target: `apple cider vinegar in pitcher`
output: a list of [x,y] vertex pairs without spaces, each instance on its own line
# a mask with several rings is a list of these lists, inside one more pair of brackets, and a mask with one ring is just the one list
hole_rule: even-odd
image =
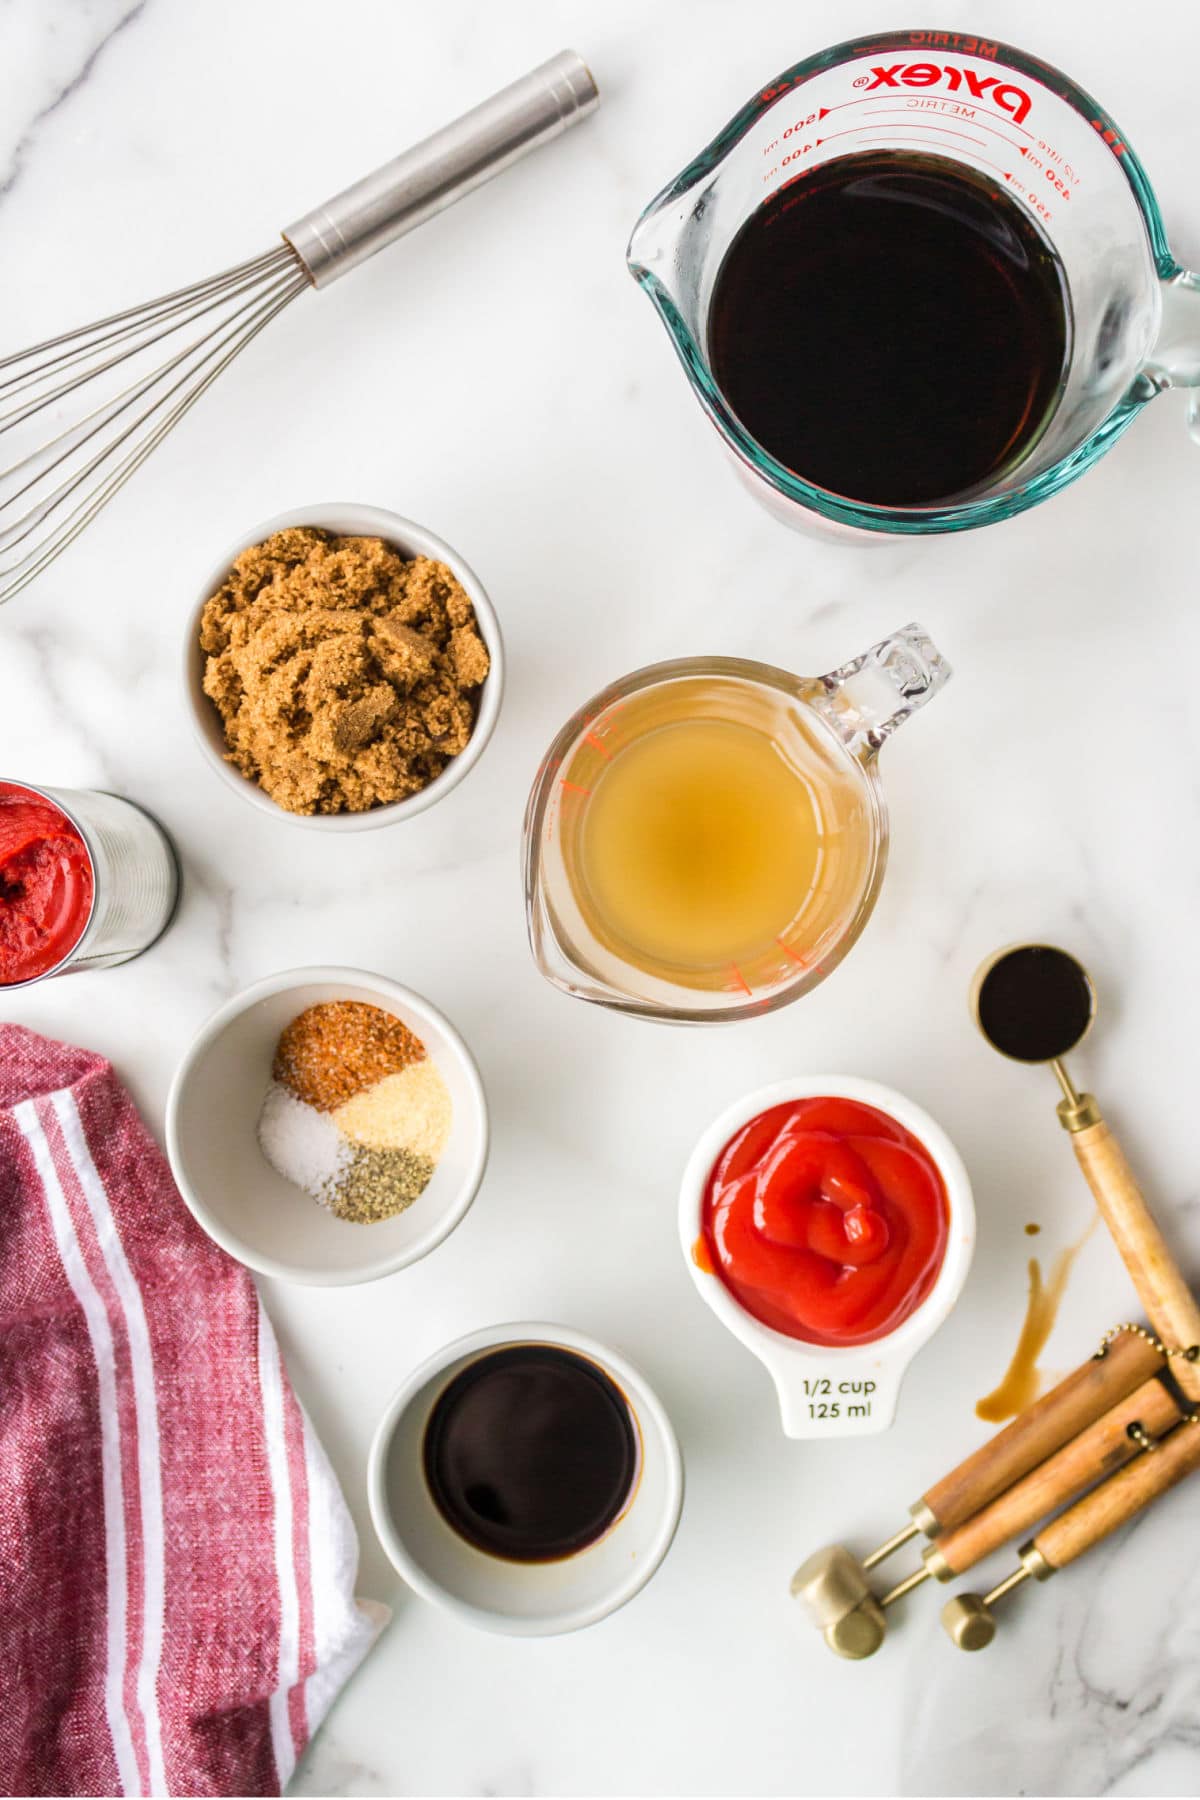
[[690,987],[753,986],[767,968],[808,966],[840,931],[862,892],[872,841],[861,782],[837,747],[786,697],[766,686],[712,676],[670,682],[632,697],[581,745],[568,776],[579,790],[563,814],[563,855],[576,903],[590,931],[626,962]]
[[561,726],[537,770],[526,813],[524,848],[527,921],[535,961],[548,980],[571,995],[648,1018],[702,1023],[756,1016],[810,990],[833,969],[855,942],[874,906],[886,863],[887,822],[877,754],[896,729],[944,685],[951,671],[921,627],[912,623],[825,675],[807,678],[763,663],[725,657],[690,657],[633,671],[592,698]]
[[826,855],[820,800],[804,771],[771,736],[741,722],[701,717],[658,726],[619,752],[602,775],[581,824],[578,874],[588,907],[603,930],[622,941],[634,955],[703,970],[758,956],[770,943],[782,941],[817,884]]

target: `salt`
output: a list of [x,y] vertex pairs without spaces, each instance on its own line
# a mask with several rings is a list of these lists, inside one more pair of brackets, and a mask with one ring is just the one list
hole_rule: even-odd
[[349,1166],[354,1147],[343,1137],[330,1117],[296,1098],[288,1089],[273,1080],[264,1099],[258,1123],[258,1141],[265,1157],[278,1174],[325,1204]]

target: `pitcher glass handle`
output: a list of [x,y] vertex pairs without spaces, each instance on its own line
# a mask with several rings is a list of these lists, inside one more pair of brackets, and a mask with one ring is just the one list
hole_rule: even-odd
[[864,761],[875,755],[885,740],[915,711],[927,702],[949,679],[953,671],[920,625],[912,622],[841,667],[817,679],[806,691],[804,697],[826,720],[852,753]]
[[1186,270],[1180,270],[1161,284],[1162,314],[1159,333],[1141,373],[1150,394],[1169,388],[1189,389],[1188,427],[1193,440],[1200,444],[1200,274]]

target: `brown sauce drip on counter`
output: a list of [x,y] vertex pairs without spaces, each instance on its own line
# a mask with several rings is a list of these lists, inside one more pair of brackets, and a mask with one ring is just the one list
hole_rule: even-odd
[[1011,1361],[1000,1385],[978,1401],[975,1410],[978,1418],[991,1423],[1000,1423],[1020,1414],[1037,1399],[1043,1383],[1039,1359],[1052,1332],[1074,1262],[1096,1227],[1097,1214],[1081,1238],[1058,1253],[1051,1265],[1049,1275],[1044,1279],[1038,1258],[1031,1258],[1028,1265],[1029,1282],[1026,1314]]

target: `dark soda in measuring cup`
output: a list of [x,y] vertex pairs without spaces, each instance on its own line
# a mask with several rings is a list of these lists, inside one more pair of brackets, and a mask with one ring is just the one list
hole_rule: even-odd
[[[645,207],[629,241],[628,266],[660,315],[691,388],[751,493],[787,524],[845,542],[963,530],[1001,521],[1059,492],[1109,450],[1158,392],[1200,386],[1200,278],[1174,258],[1148,179],[1119,125],[1064,73],[1012,46],[965,31],[879,31],[813,54],[768,81]],[[1200,401],[1193,400],[1189,429],[1200,442]]]
[[867,504],[895,507],[930,505],[985,487],[1025,456],[1044,430],[1060,398],[1069,354],[1070,312],[1061,264],[1036,223],[995,181],[966,165],[928,154],[885,149],[831,160],[778,190],[745,219],[720,264],[709,310],[709,355],[716,380],[747,431],[780,465],[814,485]]

